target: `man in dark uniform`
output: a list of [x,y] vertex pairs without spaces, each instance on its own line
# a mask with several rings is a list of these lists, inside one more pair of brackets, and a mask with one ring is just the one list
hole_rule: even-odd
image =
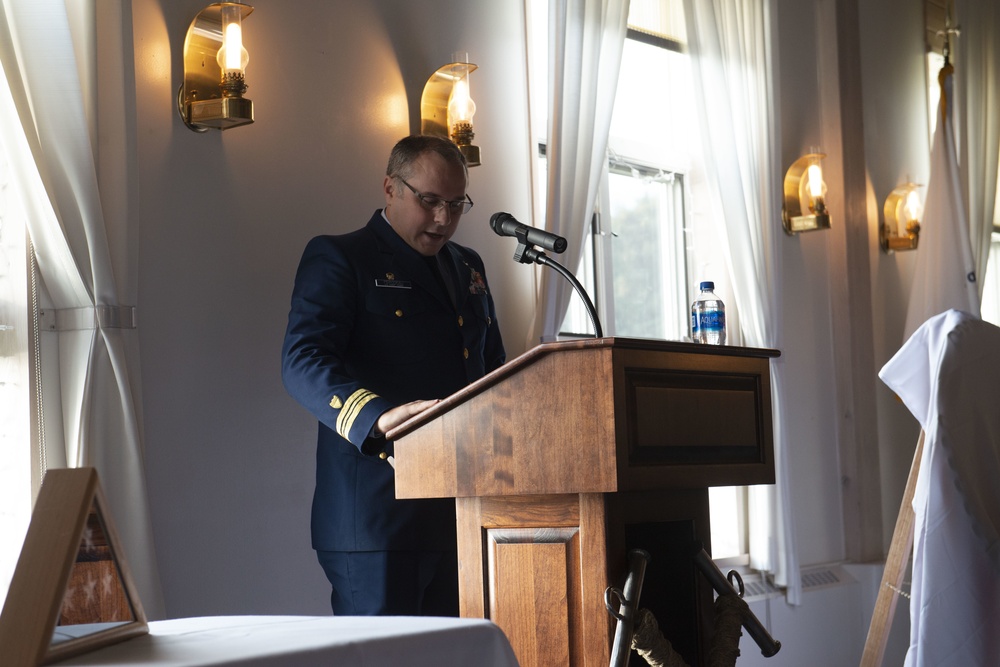
[[392,450],[383,433],[503,364],[505,356],[482,261],[476,252],[450,241],[462,216],[473,206],[467,191],[468,171],[463,155],[452,142],[439,137],[413,136],[403,139],[392,149],[383,186],[386,207],[375,212],[365,227],[347,235],[314,237],[306,247],[297,272],[283,351],[282,375],[287,391],[319,420],[316,484],[312,512],[312,544],[332,586],[331,600],[335,615],[458,615],[455,503],[453,499],[395,500],[393,470],[386,457]]

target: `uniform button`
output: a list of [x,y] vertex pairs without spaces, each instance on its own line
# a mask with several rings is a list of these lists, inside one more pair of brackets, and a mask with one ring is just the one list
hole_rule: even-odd
[[487,320],[487,324],[489,327],[492,323],[492,321],[491,317],[488,317]]
[[398,317],[402,317],[403,316],[403,312],[401,309],[397,309],[394,314]]
[[462,316],[460,315],[458,318],[458,324],[460,327],[464,325],[464,320]]
[[465,359],[468,359],[469,357],[469,352],[467,348],[464,348],[463,351],[463,355]]
[[387,452],[383,451],[378,455],[381,460],[385,460],[389,457],[388,456]]

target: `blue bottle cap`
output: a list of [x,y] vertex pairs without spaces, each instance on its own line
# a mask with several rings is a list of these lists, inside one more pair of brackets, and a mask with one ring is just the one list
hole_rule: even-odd
[[700,290],[703,291],[708,290],[710,291],[714,290],[714,282],[710,281],[705,281],[700,283]]

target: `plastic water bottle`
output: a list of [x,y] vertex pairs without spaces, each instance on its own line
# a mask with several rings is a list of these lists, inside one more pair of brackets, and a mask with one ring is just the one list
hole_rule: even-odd
[[691,337],[694,342],[706,344],[724,345],[726,340],[726,331],[725,308],[723,303],[714,292],[714,282],[706,281],[699,284],[700,292],[691,307]]

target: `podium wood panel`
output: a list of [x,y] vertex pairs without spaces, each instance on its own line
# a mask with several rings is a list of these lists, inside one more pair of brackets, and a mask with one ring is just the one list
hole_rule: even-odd
[[460,587],[460,610],[463,617],[488,617],[506,632],[521,665],[607,665],[610,659],[611,618],[603,606],[603,594],[608,581],[604,500],[602,494],[569,494],[561,495],[466,498],[456,498]]
[[569,606],[562,603],[569,598],[568,590],[573,583],[569,568],[578,552],[578,530],[546,531],[541,535],[521,529],[491,531],[488,535],[490,571],[489,588],[491,607],[490,618],[512,637],[533,638],[533,641],[522,641],[516,652],[524,663],[540,665],[569,665],[571,652]]

